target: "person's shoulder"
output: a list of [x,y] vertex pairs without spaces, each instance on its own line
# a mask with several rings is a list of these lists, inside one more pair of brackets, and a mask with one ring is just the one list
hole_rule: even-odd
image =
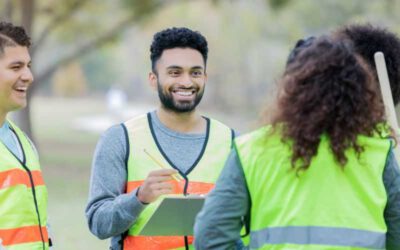
[[6,125],[10,132],[14,137],[14,138],[18,138],[17,130],[19,131],[20,135],[24,136],[28,142],[31,148],[37,157],[39,157],[39,154],[37,149],[34,143],[30,137],[28,136],[26,132],[22,131],[19,127],[9,120],[6,120],[5,125]]
[[122,141],[120,140],[125,140],[125,129],[126,131],[124,124],[115,124],[107,129],[102,135],[101,138],[102,141],[115,142]]
[[153,115],[151,114],[153,113],[149,112],[147,113],[141,114],[133,117],[126,121],[122,123],[125,127],[130,127],[136,125],[134,124],[143,123],[147,123],[148,121],[148,117]]
[[272,127],[270,126],[263,126],[261,127],[256,129],[252,131],[242,134],[241,135],[236,137],[235,140],[236,145],[240,144],[247,143],[250,141],[252,141],[254,143],[261,141],[265,141],[265,140],[270,133],[271,135],[272,129]]
[[214,126],[218,126],[223,127],[228,129],[233,130],[231,127],[224,123],[216,119],[205,116],[203,116],[204,118],[209,120],[211,124],[212,123]]
[[120,159],[126,159],[127,146],[129,145],[126,134],[123,124],[116,124],[107,129],[101,136],[97,144],[95,154],[95,158],[104,159],[104,158],[111,159],[115,159],[116,157]]

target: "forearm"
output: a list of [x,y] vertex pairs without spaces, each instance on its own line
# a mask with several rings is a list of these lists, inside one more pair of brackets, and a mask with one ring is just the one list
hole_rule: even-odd
[[90,230],[95,235],[101,239],[105,239],[117,235],[121,234],[128,230],[133,225],[145,206],[136,199],[136,189],[134,191],[128,194],[122,194],[116,197],[93,197],[92,202],[89,203],[86,213]]
[[236,154],[233,150],[220,176],[213,191],[208,196],[202,210],[196,218],[195,231],[195,243],[196,249],[234,249],[237,242],[240,238],[240,231],[243,226],[241,220],[242,217],[248,213],[249,207],[249,198],[243,173]]
[[396,250],[400,249],[400,172],[398,164],[394,156],[393,152],[391,152],[387,161],[383,175],[383,179],[387,193],[388,198],[388,202],[386,206],[384,215],[387,227],[386,244],[388,250]]
[[134,223],[144,207],[137,199],[135,190],[127,194],[125,192],[127,175],[125,158],[127,158],[126,142],[123,130],[121,126],[115,126],[105,132],[97,145],[92,166],[89,195],[89,201],[85,212],[90,230],[93,234],[102,239],[122,234]]

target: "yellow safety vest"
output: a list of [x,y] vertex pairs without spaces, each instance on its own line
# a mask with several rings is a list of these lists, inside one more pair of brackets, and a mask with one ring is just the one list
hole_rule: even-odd
[[49,242],[46,226],[47,222],[47,192],[40,168],[39,160],[28,139],[22,131],[9,121],[11,128],[15,133],[20,143],[24,156],[24,161],[22,162],[8,150],[4,144],[0,142],[0,238],[4,247],[8,250],[45,250],[49,248],[48,244]]
[[[207,118],[207,131],[205,144],[202,152],[195,164],[185,173],[180,174],[187,180],[179,182],[174,181],[175,188],[174,194],[206,194],[212,189],[223,167],[231,148],[233,135],[231,129],[216,120],[211,120]],[[128,164],[127,163],[128,172],[127,193],[128,193],[140,186],[146,178],[149,172],[160,168],[149,156],[144,153],[144,149],[150,153],[160,162],[168,168],[173,168],[169,161],[167,160],[152,131],[151,120],[150,113],[125,122],[130,145]],[[194,237],[190,236],[154,236],[150,237],[137,235],[141,230],[154,211],[163,198],[161,198],[156,201],[146,206],[135,223],[129,230],[124,240],[123,247],[124,250],[138,249],[175,249],[184,248],[192,243]]]
[[328,136],[322,136],[318,150],[318,154],[313,157],[309,168],[297,177],[291,166],[292,149],[290,144],[282,143],[279,130],[272,134],[269,126],[236,139],[235,144],[244,172],[252,203],[250,229],[250,249],[284,250],[290,249],[303,250],[340,250],[385,249],[385,243],[386,227],[383,215],[387,199],[386,193],[382,178],[387,156],[390,149],[390,142],[387,138],[359,136],[358,143],[365,148],[358,159],[354,150],[349,148],[346,152],[348,162],[342,170],[331,152]]

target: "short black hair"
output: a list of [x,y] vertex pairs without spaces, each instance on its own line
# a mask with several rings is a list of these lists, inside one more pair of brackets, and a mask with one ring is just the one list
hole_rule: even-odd
[[352,24],[342,28],[337,31],[339,35],[343,35],[347,38],[352,41],[356,53],[357,53],[369,64],[371,69],[373,69],[376,78],[378,80],[374,60],[374,56],[375,52],[380,51],[384,54],[391,88],[394,103],[397,105],[400,100],[400,38],[394,33],[389,31],[385,28],[374,26],[370,24]]
[[31,40],[29,36],[27,34],[24,28],[20,26],[15,26],[11,23],[7,22],[0,22],[0,54],[1,56],[4,52],[5,47],[12,46],[10,47],[18,46],[16,45],[27,47],[29,48],[31,44]]
[[152,66],[153,73],[155,70],[155,65],[158,60],[161,56],[164,50],[168,49],[179,48],[189,48],[194,49],[200,52],[203,58],[205,65],[207,61],[208,49],[208,45],[206,40],[204,36],[198,32],[189,29],[184,27],[180,28],[172,27],[174,28],[169,28],[156,33],[153,38],[153,41],[150,48],[150,55]]

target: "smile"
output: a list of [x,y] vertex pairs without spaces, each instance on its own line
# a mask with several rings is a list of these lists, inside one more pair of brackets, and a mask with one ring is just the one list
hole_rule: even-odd
[[29,87],[21,87],[23,86],[14,88],[16,91],[21,92],[26,92],[28,88]]
[[190,96],[194,94],[195,92],[194,90],[190,91],[184,91],[178,90],[180,91],[173,91],[173,93],[174,93],[181,96]]

